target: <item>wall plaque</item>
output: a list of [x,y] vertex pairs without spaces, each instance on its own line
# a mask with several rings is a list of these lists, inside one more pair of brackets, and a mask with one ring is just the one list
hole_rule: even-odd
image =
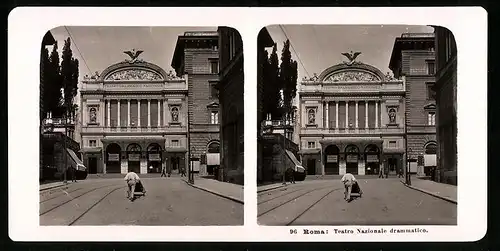
[[129,154],[128,156],[128,160],[131,161],[139,161],[140,159],[140,154]]
[[338,155],[327,155],[327,163],[337,163],[338,161]]
[[119,154],[114,154],[108,153],[108,161],[119,161]]
[[356,155],[348,155],[347,158],[346,162],[347,161],[349,163],[357,163],[358,161],[358,156]]

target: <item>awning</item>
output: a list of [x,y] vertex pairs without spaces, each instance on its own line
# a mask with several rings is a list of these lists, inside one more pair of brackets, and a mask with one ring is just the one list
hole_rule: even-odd
[[424,157],[424,166],[437,166],[436,156],[438,155],[435,154],[425,154]]
[[320,149],[301,149],[303,150],[299,150],[298,154],[318,154],[320,153]]
[[187,149],[182,147],[169,147],[165,148],[165,150],[168,154],[169,152],[176,153],[183,153],[187,152]]
[[74,151],[68,148],[67,147],[67,152],[69,156],[68,161],[70,165],[74,168],[79,171],[85,171],[86,169],[86,168],[83,164],[83,163],[78,157]]
[[220,165],[220,153],[208,153],[206,154],[207,160],[207,165]]
[[102,149],[99,147],[95,148],[83,148],[78,151],[81,153],[98,153],[102,152]]

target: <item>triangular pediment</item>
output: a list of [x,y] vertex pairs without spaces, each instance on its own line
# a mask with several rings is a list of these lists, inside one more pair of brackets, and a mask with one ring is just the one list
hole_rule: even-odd
[[210,108],[219,108],[219,103],[216,102],[212,102],[208,104],[207,107]]

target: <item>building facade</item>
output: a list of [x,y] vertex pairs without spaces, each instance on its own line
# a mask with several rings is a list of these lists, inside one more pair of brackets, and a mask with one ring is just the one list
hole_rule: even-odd
[[186,32],[178,38],[171,65],[175,69],[177,76],[185,76],[188,88],[187,96],[188,100],[188,125],[187,129],[189,134],[188,150],[190,154],[192,170],[201,175],[213,175],[220,165],[220,127],[219,102],[217,86],[219,78],[219,53],[218,49],[219,45],[219,35],[216,31],[210,32]]
[[[408,159],[418,160],[410,164],[410,171],[422,176],[431,176],[431,172],[436,168],[436,155],[437,151],[436,130],[435,124],[436,120],[436,104],[433,89],[435,82],[435,45],[433,33],[406,33],[395,39],[395,41],[389,67],[396,78],[400,78],[404,76],[406,89],[406,124],[407,128],[406,133],[407,142],[406,151],[408,155]],[[413,168],[416,164],[416,170]]]
[[241,37],[238,31],[229,27],[218,27],[219,39],[219,60],[220,64],[219,83],[217,87],[219,91],[220,109],[220,136],[222,145],[221,160],[223,175],[220,179],[226,181],[244,185],[244,96],[243,43]]
[[436,116],[436,129],[438,146],[437,163],[438,167],[436,176],[438,181],[456,185],[457,183],[457,48],[455,39],[451,31],[443,27],[435,27],[436,67],[437,65],[436,82],[434,89],[436,93],[436,105],[437,109]]
[[83,160],[89,174],[98,173],[125,173],[132,171],[139,173],[160,173],[163,166],[175,172],[187,165],[187,101],[188,89],[186,76],[178,77],[171,73],[166,73],[163,69],[156,65],[137,58],[141,51],[131,51],[128,55],[132,58],[112,65],[99,74],[90,77],[85,76],[81,86],[80,95],[81,141]]
[[299,153],[302,157],[302,164],[306,169],[307,175],[315,175],[344,174],[348,172],[359,175],[378,174],[381,167],[386,167],[390,174],[395,174],[404,167],[404,147],[405,85],[404,78],[400,80],[384,74],[377,68],[354,60],[360,53],[349,54],[349,62],[344,62],[328,68],[319,75],[309,79],[303,79],[299,88],[300,148]]

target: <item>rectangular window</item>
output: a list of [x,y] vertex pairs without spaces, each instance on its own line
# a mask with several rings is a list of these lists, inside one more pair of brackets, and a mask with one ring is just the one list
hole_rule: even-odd
[[430,75],[434,75],[435,73],[435,61],[431,60],[433,61],[430,60],[426,62],[427,64],[427,74]]
[[218,111],[212,111],[211,114],[211,124],[219,124],[218,117]]
[[427,100],[435,100],[435,93],[433,89],[432,89],[434,85],[434,83],[427,83]]
[[308,148],[316,148],[315,143],[316,142],[308,142]]
[[213,74],[218,74],[219,72],[219,67],[218,60],[210,60],[210,73]]
[[428,115],[428,125],[434,126],[435,124],[435,112],[429,112]]
[[396,148],[397,146],[397,142],[395,141],[389,141],[389,148]]
[[219,92],[218,94],[218,89],[216,87],[216,83],[210,83],[210,92],[211,98],[216,99],[218,98]]
[[89,146],[92,147],[96,147],[97,145],[96,140],[89,140]]
[[171,142],[171,146],[174,147],[179,147],[179,140],[172,140]]

